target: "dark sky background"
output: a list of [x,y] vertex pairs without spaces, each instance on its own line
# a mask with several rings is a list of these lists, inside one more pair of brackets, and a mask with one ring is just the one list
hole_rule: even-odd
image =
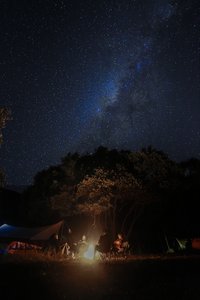
[[19,185],[31,183],[34,175],[40,170],[56,164],[69,152],[91,152],[101,144],[110,148],[137,150],[150,144],[168,154],[170,158],[180,161],[193,157],[200,158],[200,1],[186,0],[179,1],[159,0],[98,0],[73,1],[61,0],[28,0],[20,1],[0,0],[0,105],[9,107],[12,111],[13,119],[3,131],[4,142],[0,150],[0,166],[6,171],[8,183]]

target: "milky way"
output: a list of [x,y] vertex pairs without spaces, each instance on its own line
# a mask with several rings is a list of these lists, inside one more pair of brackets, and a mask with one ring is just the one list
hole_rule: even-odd
[[181,160],[200,156],[200,123],[199,119],[200,107],[200,6],[199,1],[186,0],[180,1],[155,0],[77,1],[54,0],[50,1],[10,1],[2,0],[0,6],[0,31],[1,41],[0,72],[1,76],[0,91],[0,105],[7,105],[12,111],[13,119],[4,130],[4,143],[0,150],[0,165],[5,170],[9,184],[30,184],[35,173],[51,165],[55,165],[69,152],[91,152],[101,144],[110,148],[136,150],[151,145],[166,152],[171,159]]

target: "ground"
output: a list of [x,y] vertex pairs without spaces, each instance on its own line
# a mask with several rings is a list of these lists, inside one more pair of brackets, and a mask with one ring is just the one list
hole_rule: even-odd
[[0,257],[0,298],[4,294],[3,300],[26,299],[96,299],[132,299],[136,300],[151,299],[156,299],[169,300],[174,299],[181,300],[185,299],[190,300],[200,299],[200,256],[186,257],[185,256],[179,257],[170,256],[166,257],[155,257],[151,256],[143,257],[135,257],[125,260],[117,260],[93,263],[61,260],[55,259],[33,258],[23,259],[12,256],[8,257]]

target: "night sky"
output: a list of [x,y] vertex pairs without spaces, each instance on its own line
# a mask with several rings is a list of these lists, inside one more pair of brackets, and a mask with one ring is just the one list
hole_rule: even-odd
[[13,119],[3,131],[4,141],[0,150],[0,166],[6,171],[8,184],[22,185],[31,183],[34,175],[40,170],[59,163],[61,158],[69,152],[91,152],[100,145],[120,149],[138,150],[149,145],[164,151],[173,159],[179,161],[194,157],[200,158],[200,1],[186,0],[179,1],[159,0],[87,0],[83,1],[61,0],[28,0],[20,1],[0,0],[0,106],[6,106],[11,109]]

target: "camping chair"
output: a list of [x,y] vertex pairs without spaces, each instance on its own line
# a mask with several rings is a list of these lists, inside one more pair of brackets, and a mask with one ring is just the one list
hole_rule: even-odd
[[61,256],[64,257],[68,257],[70,253],[70,247],[67,242],[65,243],[60,246]]
[[98,245],[97,245],[95,249],[95,255],[97,251],[99,254],[99,258],[104,261],[105,260],[106,260],[110,259],[111,255],[111,249],[110,245],[108,248],[108,246],[106,247],[102,247]]

